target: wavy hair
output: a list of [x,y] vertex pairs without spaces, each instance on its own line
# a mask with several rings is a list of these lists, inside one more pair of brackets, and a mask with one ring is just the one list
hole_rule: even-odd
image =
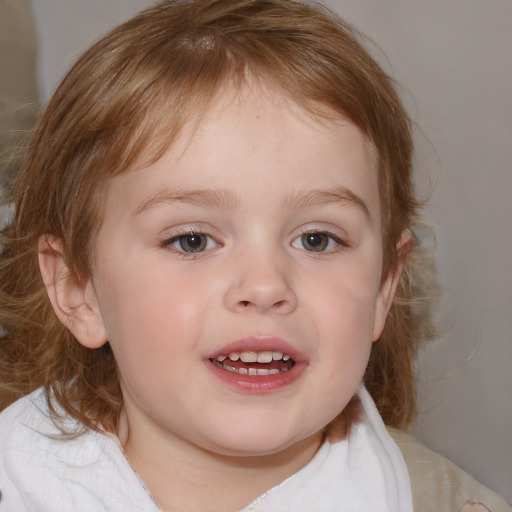
[[50,233],[62,240],[68,266],[81,281],[91,277],[95,235],[102,221],[104,201],[109,179],[142,163],[155,162],[179,135],[184,125],[200,118],[224,87],[238,87],[250,80],[274,87],[317,117],[345,117],[359,127],[373,143],[378,156],[378,177],[382,216],[384,273],[397,261],[397,242],[405,230],[412,234],[413,248],[405,257],[405,269],[383,336],[374,346],[364,380],[387,424],[406,427],[415,414],[414,357],[418,343],[434,336],[430,313],[435,281],[431,262],[421,246],[418,230],[420,205],[413,190],[411,124],[391,80],[362,45],[360,36],[350,26],[322,5],[291,0],[187,0],[164,2],[139,14],[107,35],[81,56],[57,89],[31,139],[26,159],[13,187],[14,220],[1,234],[0,281],[0,406],[4,406],[42,385],[65,411],[90,428],[115,431],[123,401],[109,344],[93,351],[80,345],[56,318],[49,301],[38,269],[37,248],[39,236]]

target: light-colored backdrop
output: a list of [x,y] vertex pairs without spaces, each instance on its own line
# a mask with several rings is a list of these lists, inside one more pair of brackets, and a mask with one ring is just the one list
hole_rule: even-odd
[[[420,357],[420,416],[414,431],[426,444],[447,456],[512,502],[512,85],[512,2],[508,0],[391,0],[380,2],[373,0],[330,0],[329,4],[375,41],[383,51],[374,48],[376,56],[401,84],[403,96],[418,127],[418,169],[436,183],[427,213],[437,229],[440,278],[444,293],[440,317],[446,330],[440,341],[433,343]],[[40,44],[39,68],[38,72],[42,97],[46,100],[64,71],[81,51],[112,26],[154,2],[146,0],[31,0]],[[430,180],[421,178],[422,190],[428,194]]]

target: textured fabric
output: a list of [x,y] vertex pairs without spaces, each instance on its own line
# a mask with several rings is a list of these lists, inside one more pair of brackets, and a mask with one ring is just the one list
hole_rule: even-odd
[[364,386],[358,391],[364,410],[362,422],[352,428],[349,439],[333,443],[325,442],[311,462],[300,471],[250,504],[242,512],[267,512],[271,511],[290,512],[378,512],[413,512],[408,472],[400,451],[387,432],[373,401]]
[[[39,390],[17,402],[0,414],[0,489],[2,493],[0,512],[98,512],[115,511],[124,512],[133,511],[156,512],[158,509],[130,466],[120,447],[111,437],[90,431],[73,439],[62,440],[60,432],[53,424],[49,416],[45,396]],[[68,421],[63,426],[71,432],[76,431],[75,423]]]
[[[39,390],[15,403],[0,415],[0,488],[3,495],[0,505],[0,512],[29,511],[47,512],[158,511],[157,507],[126,459],[118,442],[113,437],[89,431],[72,439],[64,440],[50,418],[44,394]],[[366,412],[364,421],[353,430],[349,441],[325,442],[310,464],[275,488],[270,490],[247,507],[245,511],[264,512],[306,511],[395,512],[413,512],[407,470],[399,450],[388,435],[373,402],[364,388],[361,397]],[[69,432],[78,431],[76,424],[69,419],[62,427]]]
[[408,468],[410,477],[415,512],[512,512],[512,507],[505,502],[500,496],[485,487],[469,475],[442,456],[431,451],[405,432],[396,429],[388,428],[390,434],[402,452]]
[[[349,442],[324,443],[310,464],[247,506],[243,512],[296,512],[389,511],[396,512],[412,510],[406,464],[411,478],[414,507],[415,512],[512,512],[511,508],[498,496],[487,489],[442,457],[432,452],[403,432],[388,428],[389,437],[370,397],[363,390],[360,394],[365,410],[364,422],[353,429]],[[127,512],[131,511],[158,512],[158,508],[126,459],[116,438],[89,431],[73,439],[63,440],[49,416],[44,394],[39,390],[17,402],[0,414],[0,489],[3,495],[0,501],[0,512]],[[76,424],[69,419],[63,426],[68,431],[76,431]]]

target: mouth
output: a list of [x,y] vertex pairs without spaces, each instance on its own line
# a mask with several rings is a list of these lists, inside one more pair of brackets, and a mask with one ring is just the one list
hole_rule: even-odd
[[277,375],[289,371],[295,366],[296,362],[290,355],[279,351],[264,350],[262,351],[233,351],[225,354],[221,354],[214,358],[209,359],[213,364],[222,369],[239,375],[260,376]]
[[233,389],[246,393],[263,394],[270,392],[276,392],[289,386],[298,381],[308,365],[308,360],[307,356],[282,339],[272,336],[248,336],[240,339],[207,356],[204,360],[215,376]]

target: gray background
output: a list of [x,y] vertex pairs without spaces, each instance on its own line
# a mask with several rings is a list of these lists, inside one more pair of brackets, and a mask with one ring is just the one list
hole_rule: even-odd
[[[380,48],[373,48],[376,57],[397,79],[402,87],[402,95],[418,128],[418,166],[420,188],[425,195],[432,193],[427,215],[436,227],[438,239],[438,261],[444,297],[439,317],[446,333],[422,353],[419,362],[420,390],[420,415],[415,428],[416,435],[433,449],[444,454],[512,502],[512,252],[512,0],[390,0],[383,2],[372,0],[332,0],[328,3],[371,38]],[[81,51],[111,27],[138,10],[154,3],[148,0],[31,0],[40,47],[38,76],[42,98],[46,100],[65,70]]]

